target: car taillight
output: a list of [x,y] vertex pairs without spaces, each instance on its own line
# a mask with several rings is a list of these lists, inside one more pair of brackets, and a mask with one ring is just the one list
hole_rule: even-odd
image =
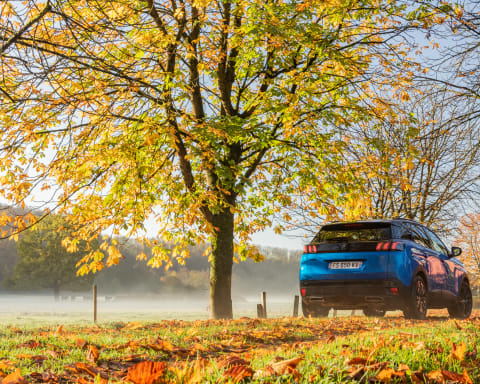
[[303,298],[306,294],[306,289],[305,288],[301,288],[301,295]]
[[404,243],[399,241],[382,241],[377,244],[376,249],[378,251],[401,251],[405,249]]
[[315,253],[317,252],[317,248],[316,245],[305,245],[304,248],[304,253]]

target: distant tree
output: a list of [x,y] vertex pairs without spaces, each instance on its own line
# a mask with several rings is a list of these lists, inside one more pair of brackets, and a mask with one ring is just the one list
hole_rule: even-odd
[[9,239],[0,240],[0,284],[12,275],[15,266],[17,262],[17,244],[13,240]]
[[78,247],[78,251],[72,253],[67,251],[62,245],[62,240],[69,235],[69,230],[64,219],[57,215],[50,215],[33,228],[23,233],[19,238],[17,247],[19,260],[15,267],[13,274],[6,282],[7,287],[12,289],[31,290],[42,288],[52,289],[56,299],[58,299],[60,289],[79,290],[90,288],[94,276],[76,277],[76,262],[89,251],[85,242],[81,242]]
[[459,234],[455,241],[457,245],[462,248],[462,253],[461,257],[470,274],[471,283],[472,289],[476,291],[478,295],[480,292],[480,213],[471,213],[462,217],[458,229]]
[[[407,95],[398,112],[400,119],[373,120],[349,127],[349,134],[344,137],[348,142],[343,152],[343,166],[352,176],[352,186],[357,185],[357,197],[346,200],[350,206],[344,204],[339,200],[331,199],[329,212],[327,203],[328,189],[335,186],[334,178],[324,189],[312,189],[310,193],[298,195],[298,207],[290,215],[289,222],[297,221],[298,226],[304,228],[309,224],[314,233],[325,217],[342,219],[407,217],[438,228],[453,228],[457,220],[476,205],[480,197],[480,131],[478,122],[458,120],[458,115],[465,110],[464,106],[450,103],[450,93],[430,87],[424,87]],[[322,199],[326,200],[320,209],[312,202]]]

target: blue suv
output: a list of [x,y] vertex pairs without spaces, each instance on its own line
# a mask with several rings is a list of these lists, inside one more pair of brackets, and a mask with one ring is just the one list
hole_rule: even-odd
[[453,246],[450,251],[434,232],[420,223],[405,219],[392,219],[334,223],[324,225],[309,245],[305,246],[300,265],[300,288],[302,299],[302,308],[305,316],[327,316],[330,308],[339,309],[362,309],[367,316],[383,316],[387,310],[402,310],[406,318],[424,319],[428,308],[447,308],[451,317],[460,318],[468,318],[472,310],[472,296],[468,276],[462,263],[455,258],[461,254],[461,249]]

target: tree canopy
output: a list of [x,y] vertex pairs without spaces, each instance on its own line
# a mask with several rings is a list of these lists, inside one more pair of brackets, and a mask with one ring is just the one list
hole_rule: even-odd
[[34,290],[44,288],[52,289],[55,296],[58,300],[60,289],[83,290],[90,288],[94,275],[76,277],[76,262],[88,252],[87,244],[83,241],[76,252],[67,252],[62,245],[62,240],[69,235],[67,224],[61,216],[51,215],[27,231],[23,232],[19,238],[17,247],[18,261],[14,268],[12,276],[5,280],[6,285],[10,288],[28,290]]
[[[251,234],[271,225],[273,211],[291,203],[291,194],[324,180],[327,185],[331,173],[342,172],[337,158],[345,141],[341,134],[345,126],[372,117],[395,118],[383,96],[403,98],[402,86],[408,84],[415,67],[408,57],[408,30],[435,21],[400,2],[377,0],[323,1],[233,1],[175,0],[115,1],[57,0],[42,4],[29,0],[18,6],[10,1],[1,2],[0,35],[4,43],[1,50],[0,103],[0,196],[17,205],[32,200],[49,202],[47,206],[68,216],[78,229],[64,244],[74,252],[80,239],[94,240],[101,231],[143,238],[147,219],[155,220],[157,231],[164,241],[177,244],[172,254],[158,242],[147,264],[155,267],[188,257],[188,244],[205,242],[210,244],[210,285],[212,316],[231,317],[231,273],[234,256],[261,258],[249,244]],[[93,252],[83,259],[80,273],[94,272],[121,260],[116,246],[105,241],[106,261],[102,252]],[[338,200],[354,196],[342,182],[356,177],[346,172],[338,184],[323,189]],[[34,217],[17,218],[14,224],[19,228],[30,225]]]

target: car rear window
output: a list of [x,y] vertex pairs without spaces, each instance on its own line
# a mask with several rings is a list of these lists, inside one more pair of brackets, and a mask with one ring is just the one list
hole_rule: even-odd
[[388,223],[346,223],[342,224],[332,224],[324,226],[317,234],[311,244],[326,243],[343,243],[363,241],[379,241],[391,239],[391,225]]

